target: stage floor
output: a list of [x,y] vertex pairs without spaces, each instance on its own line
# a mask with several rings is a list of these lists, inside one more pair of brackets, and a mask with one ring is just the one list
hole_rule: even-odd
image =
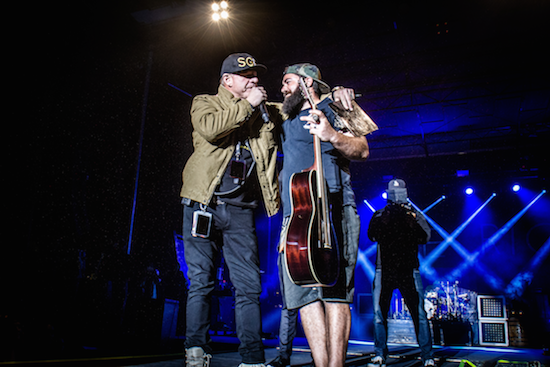
[[[498,360],[505,360],[511,363],[500,365],[504,367],[538,367],[543,366],[550,367],[550,356],[544,355],[542,349],[535,349],[504,347],[490,347],[440,346],[436,345],[433,349],[437,367],[459,367],[464,360],[463,367],[495,367]],[[182,352],[167,354],[143,355],[120,355],[115,357],[105,356],[94,358],[82,358],[32,361],[0,362],[0,366],[8,365],[27,366],[40,366],[103,367],[107,366],[160,367],[184,367],[183,340],[176,340],[176,351],[181,344]],[[238,339],[229,337],[214,337],[214,349],[211,367],[237,367],[240,363],[241,359],[237,349]],[[416,345],[389,344],[390,358],[387,362],[388,367],[421,367],[419,350]],[[373,354],[373,342],[353,341],[349,343],[346,366],[366,367]],[[303,338],[295,338],[295,345],[291,361],[293,367],[303,367],[310,366],[312,360],[307,341]],[[277,356],[276,344],[277,340],[265,340],[266,347],[265,351],[267,363]]]
[[[539,349],[533,349],[502,347],[490,347],[434,346],[434,353],[437,366],[444,367],[458,367],[463,360],[471,362],[463,367],[494,367],[500,359],[512,362],[523,362],[519,364],[512,364],[516,367],[534,367],[543,366],[550,367],[550,356],[543,355],[543,351]],[[387,362],[388,366],[397,367],[421,367],[419,348],[415,345],[389,344],[390,358]],[[373,342],[350,341],[348,351],[346,366],[365,367],[373,355]],[[299,338],[295,344],[291,362],[292,367],[309,367],[312,361],[310,351],[304,339]],[[237,367],[240,363],[241,359],[238,351],[222,351],[213,353],[210,367]],[[183,357],[177,359],[141,364],[134,364],[125,366],[146,367],[180,367],[184,365]],[[265,353],[267,362],[275,358],[278,350],[274,347],[266,347]]]

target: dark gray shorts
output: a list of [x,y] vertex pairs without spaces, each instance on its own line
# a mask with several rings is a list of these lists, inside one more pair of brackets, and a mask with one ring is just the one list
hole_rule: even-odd
[[[344,206],[342,218],[342,239],[339,240],[342,267],[336,284],[331,287],[305,287],[294,284],[290,278],[287,271],[284,259],[284,253],[280,253],[278,261],[279,271],[285,306],[289,309],[299,308],[313,302],[320,300],[331,302],[335,302],[352,303],[354,295],[354,274],[356,263],[358,250],[360,227],[360,220],[355,207],[351,206]],[[285,219],[281,233],[281,238],[285,237],[286,221]]]

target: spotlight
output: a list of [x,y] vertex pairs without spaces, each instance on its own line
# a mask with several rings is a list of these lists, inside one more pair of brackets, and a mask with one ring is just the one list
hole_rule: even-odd
[[521,188],[522,187],[518,184],[514,184],[512,187],[512,191],[514,192],[518,192]]
[[212,18],[214,21],[218,21],[222,19],[224,19],[224,20],[229,18],[229,14],[228,10],[229,6],[227,1],[223,1],[219,3],[213,3],[211,7],[213,12],[212,14]]
[[466,195],[472,195],[474,191],[472,187],[467,187],[465,190]]
[[383,192],[381,195],[383,199],[387,200],[387,192]]

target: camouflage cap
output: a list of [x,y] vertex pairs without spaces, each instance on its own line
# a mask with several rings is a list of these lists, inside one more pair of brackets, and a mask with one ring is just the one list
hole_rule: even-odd
[[331,88],[328,84],[322,81],[320,71],[318,67],[314,65],[307,63],[301,63],[293,65],[287,67],[284,72],[284,75],[289,74],[295,74],[304,77],[308,77],[319,83],[320,89],[322,93],[329,93]]

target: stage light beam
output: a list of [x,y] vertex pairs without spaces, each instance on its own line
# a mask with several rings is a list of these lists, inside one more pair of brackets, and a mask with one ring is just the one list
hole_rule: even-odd
[[480,249],[466,258],[464,259],[466,260],[451,272],[451,276],[455,278],[460,277],[466,269],[474,264],[481,255],[485,253],[488,249],[492,247],[510,230],[529,209],[533,205],[544,195],[545,191],[543,191],[536,197],[526,206],[512,218],[484,243],[482,244]]
[[[424,260],[424,261],[421,265],[421,271],[432,272],[427,268],[431,268],[431,264],[438,258],[449,245],[453,245],[456,239],[473,220],[489,203],[496,195],[492,194],[473,214],[450,234],[445,231],[430,218],[425,215],[425,210],[423,213],[428,221],[432,226],[445,240],[438,245]],[[411,204],[417,208],[415,204],[411,202]],[[454,247],[461,248],[455,245]]]
[[375,266],[368,260],[368,256],[373,252],[375,252],[377,248],[377,244],[375,242],[374,244],[370,246],[367,250],[358,252],[357,264],[361,267],[367,276],[370,282],[374,279],[375,271]]
[[[425,208],[423,212],[425,213],[431,209],[442,201],[446,198],[445,195],[443,195],[439,198],[433,203],[426,208]],[[409,198],[408,201],[410,202]]]
[[[463,259],[469,259],[472,255],[454,238],[448,233],[431,218],[423,213],[429,224],[444,238]],[[503,289],[504,285],[503,281],[493,274],[485,267],[481,264],[478,264],[474,269],[479,273],[483,275],[483,280],[495,289]],[[433,280],[437,280],[437,273],[433,267],[425,260],[419,259],[421,267],[421,273],[423,270],[425,275]],[[497,195],[493,194],[480,208],[477,212]],[[439,255],[433,257],[435,250],[428,255],[428,257],[432,257],[431,261],[435,260]],[[421,210],[412,202],[411,203],[417,210]],[[440,245],[438,248],[442,248],[440,253],[446,248]]]
[[374,213],[376,211],[374,207],[365,199],[363,201],[366,206],[367,204],[367,208],[368,206],[370,210]]
[[512,298],[518,298],[522,296],[525,290],[526,286],[530,284],[534,275],[535,271],[539,268],[542,262],[549,255],[550,251],[550,239],[549,238],[539,250],[535,256],[530,262],[526,270],[523,271],[514,277],[507,287],[505,291],[506,295]]

